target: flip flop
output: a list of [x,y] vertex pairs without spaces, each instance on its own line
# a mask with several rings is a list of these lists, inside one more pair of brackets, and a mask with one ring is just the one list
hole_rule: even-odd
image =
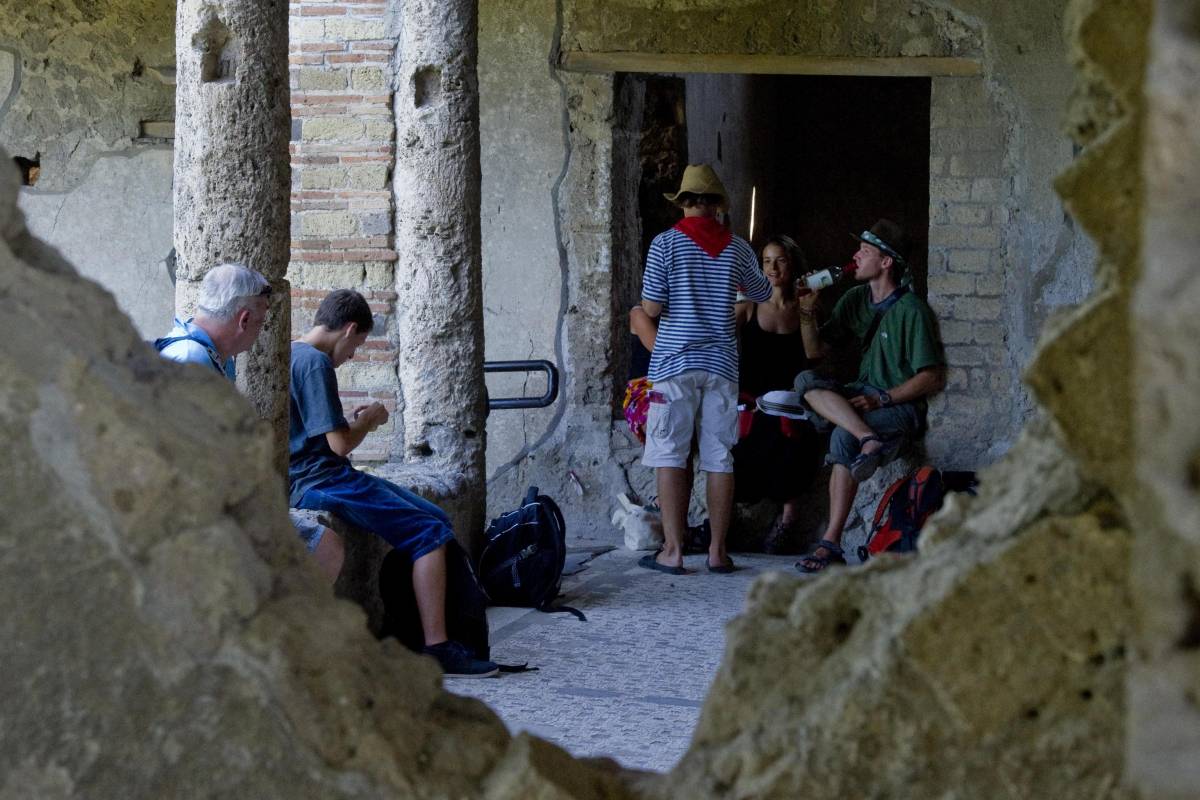
[[706,561],[708,572],[718,574],[731,574],[738,569],[731,558],[727,556],[726,559],[726,563],[716,566],[708,565],[707,558]]
[[688,573],[683,567],[678,567],[670,566],[659,563],[656,559],[657,555],[663,551],[659,550],[654,553],[643,556],[637,563],[641,567],[671,575],[684,575]]

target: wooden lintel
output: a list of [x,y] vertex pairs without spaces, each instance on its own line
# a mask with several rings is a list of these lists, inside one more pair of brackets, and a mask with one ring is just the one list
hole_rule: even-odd
[[658,53],[569,51],[561,54],[559,67],[572,72],[603,73],[627,72],[638,73],[702,73],[867,76],[893,77],[976,76],[982,73],[980,63],[970,58],[947,57],[831,57],[787,55]]

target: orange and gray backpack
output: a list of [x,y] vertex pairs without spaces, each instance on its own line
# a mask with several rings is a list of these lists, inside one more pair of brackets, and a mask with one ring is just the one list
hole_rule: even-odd
[[943,503],[945,488],[942,475],[936,468],[923,466],[915,469],[889,486],[881,499],[876,511],[871,530],[865,545],[858,548],[858,555],[862,561],[884,552],[902,553],[916,551],[919,532],[926,521]]

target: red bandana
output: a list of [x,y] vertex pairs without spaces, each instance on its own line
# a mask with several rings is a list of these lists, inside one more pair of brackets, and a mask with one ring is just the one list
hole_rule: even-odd
[[674,228],[687,236],[712,258],[718,257],[730,243],[732,239],[732,233],[713,218],[709,217],[685,217],[675,224]]

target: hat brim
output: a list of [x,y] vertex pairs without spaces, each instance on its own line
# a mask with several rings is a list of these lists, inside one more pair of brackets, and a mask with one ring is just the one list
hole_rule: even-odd
[[756,402],[757,409],[763,413],[771,416],[782,417],[795,420],[808,420],[809,416],[804,408],[795,406],[780,406],[773,404],[764,405],[762,398],[759,398]]
[[716,192],[697,192],[689,190],[682,190],[674,194],[668,193],[663,193],[662,196],[668,201],[677,206],[681,205],[677,199],[681,194],[689,193],[694,195],[707,194],[713,194],[721,197],[721,203],[717,206],[723,210],[728,207],[728,201],[724,194]]
[[874,246],[893,259],[902,263],[907,263],[907,259],[902,255],[881,239],[875,236],[874,240],[865,238],[862,234],[849,233],[851,237],[857,240]]

